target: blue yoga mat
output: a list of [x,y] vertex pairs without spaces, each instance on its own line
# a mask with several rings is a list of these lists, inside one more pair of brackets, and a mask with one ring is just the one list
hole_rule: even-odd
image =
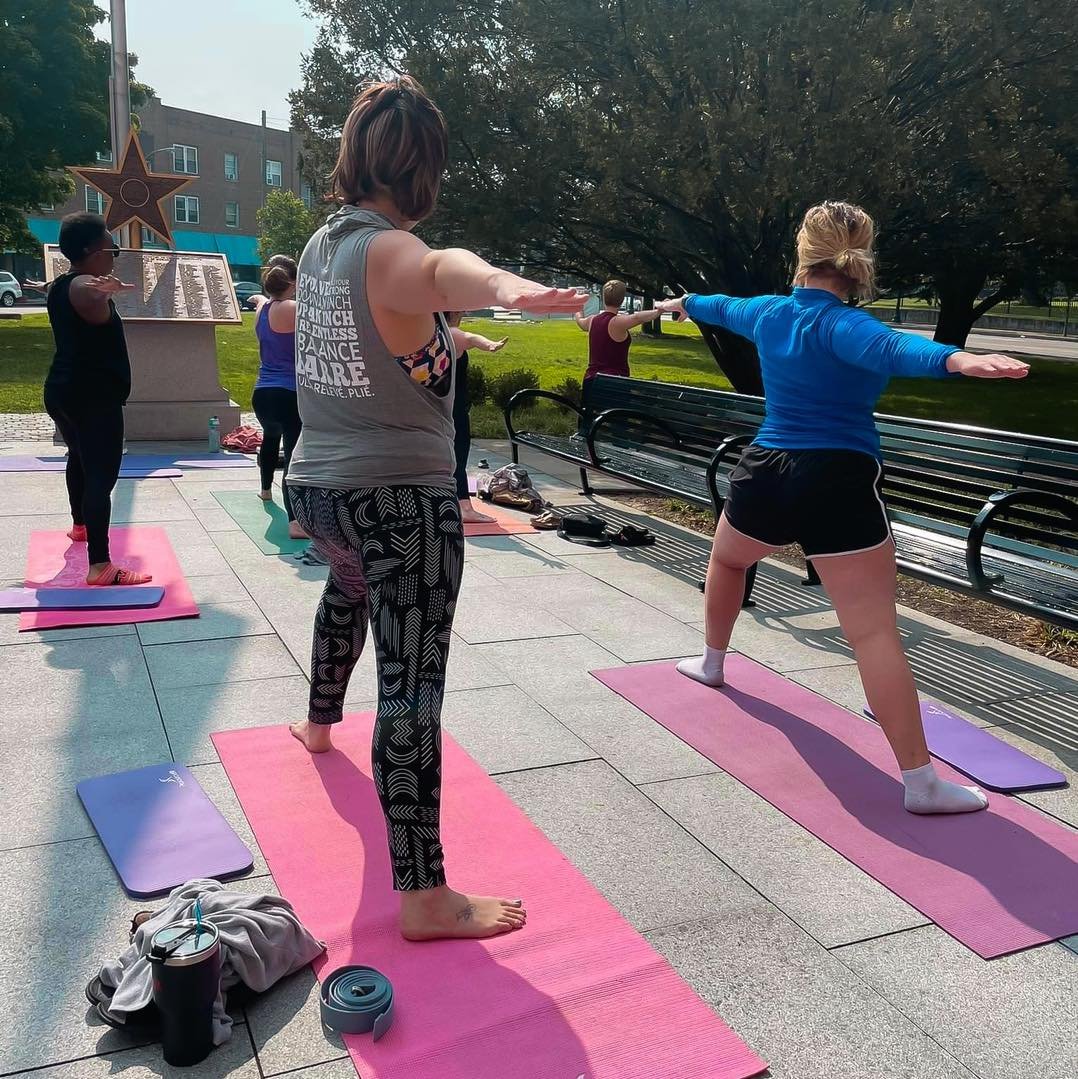
[[[922,700],[921,711],[928,748],[931,754],[951,765],[988,789],[1003,793],[1053,788],[1067,785],[1067,779],[1062,773],[935,703]],[[871,709],[865,708],[865,714],[874,720]],[[1030,708],[1037,706],[1031,701]]]
[[167,893],[178,885],[195,878],[222,879],[244,873],[254,865],[252,855],[186,767],[170,762],[140,769],[84,780],[76,790],[128,894],[141,899]]
[[0,612],[18,612],[30,610],[138,609],[151,608],[160,604],[164,596],[163,586],[92,586],[68,588],[13,588],[0,591]]

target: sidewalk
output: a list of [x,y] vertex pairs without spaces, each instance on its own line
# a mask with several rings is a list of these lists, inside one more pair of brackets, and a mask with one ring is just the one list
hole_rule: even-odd
[[[768,1060],[777,1079],[1068,1079],[1078,1058],[1078,939],[985,962],[741,784],[589,676],[591,669],[696,654],[702,645],[702,599],[696,587],[706,564],[707,540],[666,522],[647,520],[660,542],[636,551],[592,550],[567,543],[551,533],[470,539],[455,627],[444,726],[743,1039]],[[356,1073],[339,1040],[320,1029],[314,976],[304,972],[238,1012],[232,1040],[186,1074],[163,1068],[159,1048],[90,1020],[81,989],[103,959],[121,950],[132,913],[153,904],[126,899],[74,793],[80,779],[171,759],[188,765],[252,851],[258,850],[208,736],[216,730],[292,720],[305,714],[311,623],[326,571],[263,555],[211,497],[215,490],[246,489],[254,477],[191,472],[177,480],[119,481],[114,523],[155,523],[166,529],[202,612],[195,620],[18,635],[11,616],[0,624],[0,815],[0,876],[5,894],[0,955],[0,1074],[52,1079],[161,1076],[348,1079]],[[904,609],[901,623],[923,691],[1078,780],[1078,679],[1069,668]],[[758,576],[757,605],[739,621],[733,647],[857,713],[864,703],[852,657],[825,599],[784,566],[767,564]],[[12,581],[19,578],[31,530],[67,526],[62,474],[0,474],[3,551]],[[583,505],[574,470],[523,454],[524,462],[556,505]],[[1022,796],[1040,811],[1078,828],[1078,798],[1074,787]],[[373,649],[367,650],[351,686],[349,707],[371,706],[375,697]],[[504,443],[482,443],[472,453],[495,467],[504,461]],[[253,872],[236,886],[274,887],[258,853]],[[610,518],[641,518],[601,495],[593,507]],[[4,454],[42,452],[41,446],[8,440]]]

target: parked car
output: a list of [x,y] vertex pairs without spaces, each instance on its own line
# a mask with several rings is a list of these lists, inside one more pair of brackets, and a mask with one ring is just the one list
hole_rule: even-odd
[[253,296],[260,294],[262,290],[260,284],[254,282],[244,281],[239,281],[234,283],[237,298],[241,308],[246,309],[250,307],[250,301]]
[[0,303],[5,307],[12,307],[23,295],[21,286],[17,280],[10,272],[0,271]]

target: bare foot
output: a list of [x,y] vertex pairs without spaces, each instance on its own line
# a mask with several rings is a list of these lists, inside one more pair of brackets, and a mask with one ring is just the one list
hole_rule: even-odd
[[332,749],[331,734],[331,727],[326,724],[313,724],[308,720],[304,720],[290,725],[290,732],[312,753],[324,753]]
[[523,928],[526,923],[526,912],[521,901],[461,894],[443,886],[438,888],[401,893],[400,931],[404,938],[413,941],[453,938],[476,939],[489,938]]
[[462,523],[487,523],[492,522],[496,519],[484,514],[476,510],[469,499],[465,499],[460,501]]
[[267,502],[272,501],[272,489],[268,490],[263,490],[259,492],[259,496],[262,500]]
[[290,521],[288,529],[290,539],[310,539],[309,535],[297,521]]

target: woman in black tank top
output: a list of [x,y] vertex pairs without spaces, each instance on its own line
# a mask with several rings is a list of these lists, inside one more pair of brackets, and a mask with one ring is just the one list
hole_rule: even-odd
[[46,304],[55,342],[55,354],[44,385],[44,407],[56,423],[68,447],[66,478],[73,523],[69,536],[76,542],[88,542],[89,585],[127,585],[147,583],[151,577],[112,564],[108,550],[112,491],[118,477],[123,451],[124,430],[123,407],[130,392],[131,374],[122,321],[110,296],[129,288],[112,275],[116,248],[101,216],[78,212],[62,219],[59,246],[71,264],[69,271],[53,281]]

